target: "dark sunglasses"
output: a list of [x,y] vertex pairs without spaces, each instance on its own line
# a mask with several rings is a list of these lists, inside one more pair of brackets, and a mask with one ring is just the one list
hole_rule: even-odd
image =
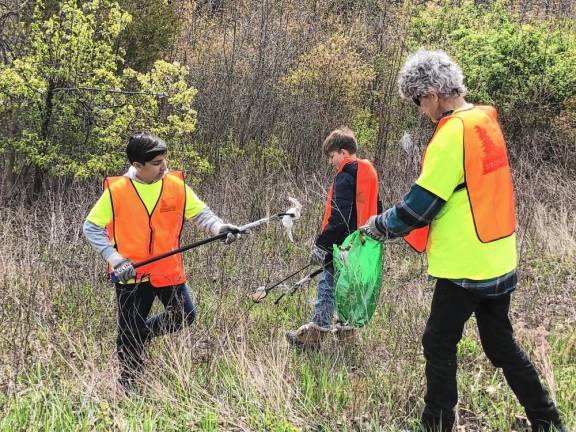
[[412,98],[413,102],[419,107],[420,107],[420,97],[422,96],[417,96]]

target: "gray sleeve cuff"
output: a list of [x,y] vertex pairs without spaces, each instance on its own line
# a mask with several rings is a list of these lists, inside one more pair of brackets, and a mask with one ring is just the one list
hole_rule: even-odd
[[116,250],[109,239],[106,229],[86,220],[83,225],[83,231],[84,235],[94,250],[100,254],[106,261],[110,262],[120,255]]
[[205,207],[201,212],[191,218],[190,220],[194,225],[208,233],[212,235],[217,235],[224,222],[215,214],[212,211],[209,207]]

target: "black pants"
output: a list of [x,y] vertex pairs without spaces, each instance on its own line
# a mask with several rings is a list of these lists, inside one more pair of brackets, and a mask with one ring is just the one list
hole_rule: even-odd
[[[192,301],[186,284],[159,288],[154,287],[148,282],[142,282],[138,284],[116,284],[116,289],[118,313],[117,353],[121,370],[120,382],[124,385],[130,385],[135,377],[137,377],[142,368],[143,362],[143,354],[145,346],[152,338],[180,330],[185,323],[192,324],[195,317],[195,307]],[[157,296],[165,307],[164,312],[148,318],[153,302]]]
[[457,364],[456,357],[457,343],[461,340],[464,324],[475,313],[481,341],[484,351],[495,367],[502,369],[507,382],[524,408],[534,431],[548,431],[552,425],[557,427],[561,424],[558,412],[541,383],[535,369],[522,349],[518,346],[513,337],[513,331],[508,315],[510,304],[510,294],[495,298],[483,298],[445,279],[438,279],[434,293],[430,314],[422,340],[426,362],[427,389],[425,399],[425,407],[422,417],[423,429],[429,431],[451,431],[455,419],[454,408],[458,400],[456,376]]

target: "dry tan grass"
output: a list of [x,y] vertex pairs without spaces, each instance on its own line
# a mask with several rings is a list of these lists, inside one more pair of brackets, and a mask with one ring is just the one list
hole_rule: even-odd
[[[34,207],[0,208],[0,264],[3,270],[0,280],[0,299],[3,328],[0,338],[0,387],[5,394],[23,399],[45,388],[61,401],[68,399],[86,416],[93,429],[108,423],[118,430],[133,430],[144,424],[186,425],[192,429],[212,423],[207,413],[214,412],[219,430],[262,430],[283,424],[312,431],[324,427],[334,430],[375,430],[376,425],[387,430],[410,425],[418,417],[424,386],[420,339],[427,315],[432,291],[425,275],[425,263],[400,242],[390,242],[385,249],[384,281],[378,310],[371,325],[361,330],[357,345],[345,348],[331,340],[317,353],[296,353],[288,348],[282,333],[308,320],[315,287],[288,298],[275,308],[270,300],[253,306],[247,295],[257,286],[275,280],[305,260],[319,220],[326,179],[320,173],[315,181],[300,184],[263,178],[252,188],[250,175],[220,173],[221,178],[233,178],[200,185],[199,193],[219,214],[236,222],[246,222],[287,206],[286,195],[296,196],[304,202],[306,212],[295,232],[297,245],[290,244],[277,226],[271,226],[228,248],[216,243],[185,255],[192,293],[198,305],[197,321],[190,329],[154,342],[149,352],[141,396],[126,398],[115,386],[115,297],[103,275],[104,265],[80,237],[81,222],[98,191],[84,188],[63,196],[53,196]],[[561,325],[573,333],[575,300],[569,293],[576,287],[570,264],[574,254],[574,224],[569,215],[575,203],[561,198],[573,194],[573,183],[567,182],[562,188],[537,176],[519,180],[516,185],[532,192],[519,194],[521,269],[521,288],[515,298],[513,313],[520,340],[527,345],[547,384],[558,398],[564,398],[566,378],[555,378],[559,359],[572,359],[572,351],[565,347],[560,354],[551,351],[550,336]],[[485,430],[492,420],[490,414],[478,410],[478,399],[495,398],[517,414],[521,413],[501,379],[495,392],[488,391],[493,371],[479,350],[460,361],[468,382],[460,401],[460,425],[468,431]],[[386,197],[400,196],[405,182],[401,180]],[[475,329],[469,324],[465,336],[474,347]],[[387,175],[382,182],[393,186],[393,175]],[[156,406],[159,413],[155,418],[147,409]],[[187,229],[185,242],[197,235]],[[551,212],[546,203],[559,201]],[[552,194],[561,200],[542,200]],[[559,236],[562,225],[569,235]]]

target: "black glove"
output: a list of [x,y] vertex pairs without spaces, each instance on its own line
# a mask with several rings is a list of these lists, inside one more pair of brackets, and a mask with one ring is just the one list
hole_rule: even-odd
[[230,224],[225,223],[221,225],[219,229],[218,234],[228,233],[228,234],[223,240],[226,244],[230,244],[235,241],[239,239],[241,237],[240,233],[240,229],[237,225]]

